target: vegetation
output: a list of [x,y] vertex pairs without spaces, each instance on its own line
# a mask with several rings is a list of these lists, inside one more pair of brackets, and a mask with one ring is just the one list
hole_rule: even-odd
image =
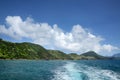
[[69,53],[71,54],[67,54],[74,60],[78,60],[82,59],[81,56],[75,53]]
[[86,59],[105,59],[106,57],[99,55],[93,51],[89,51],[80,55],[83,57],[81,58]]
[[39,45],[25,42],[23,43],[13,43],[1,40],[0,41],[0,58],[3,59],[52,59],[52,57],[48,52],[46,49]]
[[0,59],[39,59],[52,60],[56,60],[54,59],[61,60],[59,59],[64,60],[75,60],[88,59],[86,60],[91,59],[109,59],[107,58],[97,54],[93,51],[91,51],[84,53],[80,55],[79,55],[75,53],[73,53],[67,54],[61,51],[57,50],[48,50],[41,46],[36,44],[26,42],[20,43],[14,43],[2,40],[1,38],[0,41]]
[[68,59],[72,59],[70,56],[65,53],[58,50],[48,50],[48,51],[54,58],[55,59],[62,59],[63,60]]

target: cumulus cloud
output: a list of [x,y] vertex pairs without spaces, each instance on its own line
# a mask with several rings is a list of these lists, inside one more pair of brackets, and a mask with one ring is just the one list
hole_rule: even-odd
[[118,49],[118,48],[109,44],[104,44],[102,45],[101,43],[104,39],[99,36],[97,36],[93,34],[87,30],[82,27],[82,26],[78,24],[73,26],[72,30],[70,32],[66,32],[61,29],[57,24],[55,24],[52,26],[47,23],[40,23],[36,22],[31,18],[26,18],[26,20],[21,20],[23,19],[19,16],[8,16],[7,15],[6,20],[7,25],[0,25],[0,34],[5,34],[13,38],[18,39],[29,38],[33,40],[33,43],[36,43],[42,45],[42,46],[54,49],[59,49],[64,50],[70,52],[76,52],[80,53],[92,50],[98,52],[100,52],[105,51],[110,52],[114,50]]

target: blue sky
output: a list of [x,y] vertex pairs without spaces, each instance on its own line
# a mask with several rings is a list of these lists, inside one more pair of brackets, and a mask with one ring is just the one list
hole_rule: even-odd
[[[65,35],[68,33],[72,33],[73,26],[78,24],[79,25],[87,32],[85,33],[90,33],[94,35],[98,38],[100,35],[104,41],[101,40],[100,43],[101,46],[110,44],[108,45],[114,46],[119,48],[120,46],[120,42],[119,44],[120,39],[120,35],[119,37],[120,31],[120,0],[0,0],[0,25],[5,25],[5,27],[10,27],[5,19],[7,19],[7,16],[10,16],[13,18],[15,16],[19,16],[22,21],[25,22],[27,17],[33,19],[33,23],[48,23],[50,26],[54,26],[52,25],[57,24],[58,28],[62,30],[62,31]],[[1,31],[0,36],[2,38],[6,40],[13,41],[31,41],[31,43],[33,39],[33,41],[35,40],[30,37],[22,36],[22,40],[11,38],[11,36]],[[70,52],[70,51],[75,52],[74,51],[61,47],[60,47],[54,45],[53,48],[58,48],[58,49]],[[40,46],[41,45],[45,46],[50,47],[50,45],[45,45],[40,43]],[[119,50],[118,50],[111,52],[114,53],[119,52]],[[81,49],[75,51],[76,52],[80,52]],[[55,29],[52,27],[53,31]],[[103,55],[104,49],[103,52],[101,52]],[[9,20],[10,17],[8,17]],[[39,42],[37,42],[38,43],[39,45]]]

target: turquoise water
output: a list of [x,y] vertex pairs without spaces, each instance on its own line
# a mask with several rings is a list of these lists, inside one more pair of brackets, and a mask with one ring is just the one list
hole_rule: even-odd
[[120,80],[120,61],[118,60],[80,60],[76,61],[66,60],[53,60],[48,61],[42,60],[0,60],[0,80]]

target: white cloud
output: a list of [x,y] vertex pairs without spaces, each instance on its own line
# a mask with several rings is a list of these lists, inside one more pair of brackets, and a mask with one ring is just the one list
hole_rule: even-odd
[[111,46],[113,45],[107,44],[109,45],[104,44],[103,47],[103,51],[104,49],[107,50],[109,52],[110,52],[115,49],[119,49],[116,47]]
[[0,25],[0,34],[5,34],[16,39],[18,39],[29,38],[33,40],[33,42],[41,45],[45,47],[47,46],[48,47],[54,49],[60,49],[73,52],[80,52],[78,53],[85,52],[91,50],[93,50],[97,52],[100,52],[105,51],[110,52],[117,49],[119,48],[113,46],[109,44],[101,44],[101,40],[102,42],[103,40],[104,39],[91,33],[78,24],[79,25],[74,25],[71,31],[69,32],[65,32],[61,29],[59,28],[57,24],[55,24],[52,26],[51,26],[47,23],[38,23],[34,22],[34,20],[28,17],[27,19],[23,21],[20,16],[7,16],[6,20],[7,24],[7,26],[5,25]]

